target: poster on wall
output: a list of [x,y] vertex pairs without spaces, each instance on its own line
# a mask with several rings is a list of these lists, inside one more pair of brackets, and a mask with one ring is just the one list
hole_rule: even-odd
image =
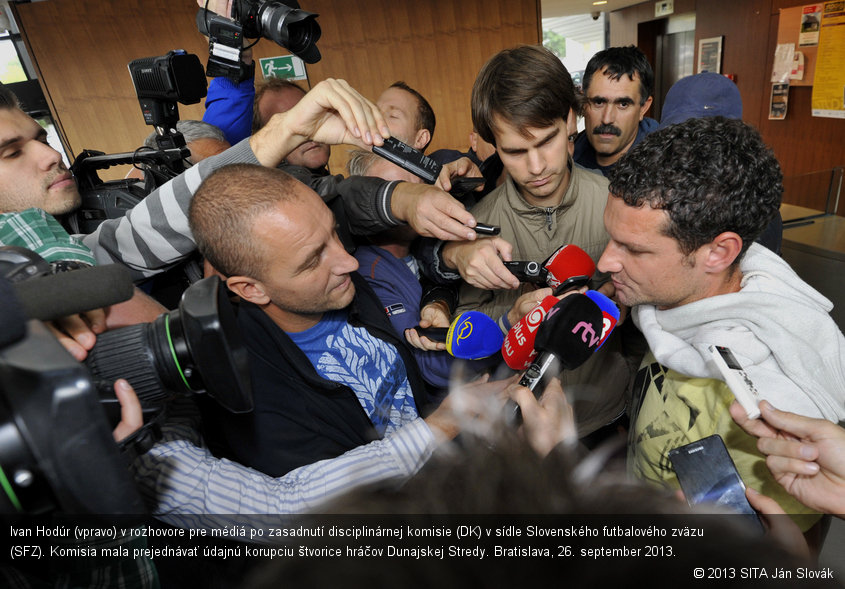
[[845,0],[824,3],[822,13],[820,34],[812,96],[812,116],[845,119],[845,70],[842,66],[842,57],[845,53]]
[[786,118],[788,98],[789,83],[776,83],[772,85],[770,101],[770,109],[768,119],[771,120],[783,120]]
[[823,4],[808,5],[803,7],[799,35],[799,47],[813,46],[818,45]]
[[717,73],[721,73],[721,64],[723,36],[709,38],[699,40],[699,56],[697,74],[705,71]]
[[784,83],[789,80],[794,64],[795,45],[791,43],[777,44],[774,58],[771,82],[776,83]]
[[797,51],[794,54],[792,70],[789,77],[790,81],[797,80],[803,80],[804,76],[805,66],[805,60],[803,52]]

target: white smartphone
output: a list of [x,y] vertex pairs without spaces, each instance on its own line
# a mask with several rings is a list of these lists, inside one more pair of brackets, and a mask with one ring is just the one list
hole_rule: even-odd
[[750,419],[759,418],[761,414],[758,406],[761,398],[756,388],[729,348],[721,346],[711,345],[708,348],[726,383],[729,387],[737,400],[745,410]]

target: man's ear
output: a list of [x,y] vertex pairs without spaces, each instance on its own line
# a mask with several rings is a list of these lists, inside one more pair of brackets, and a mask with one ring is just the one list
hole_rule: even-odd
[[226,279],[226,283],[229,289],[243,300],[250,302],[259,306],[267,305],[270,301],[270,298],[265,289],[264,284],[255,279],[244,276],[232,276]]
[[742,250],[743,244],[743,240],[737,233],[728,231],[717,235],[712,242],[706,246],[707,250],[704,262],[706,268],[709,272],[716,273],[720,273],[732,265],[739,255]]
[[426,129],[420,129],[417,133],[415,139],[413,147],[414,147],[422,152],[429,143],[431,139],[430,132]]
[[653,101],[653,97],[651,95],[642,106],[641,104],[640,113],[640,120],[641,120],[645,117],[645,113],[647,112],[651,105]]

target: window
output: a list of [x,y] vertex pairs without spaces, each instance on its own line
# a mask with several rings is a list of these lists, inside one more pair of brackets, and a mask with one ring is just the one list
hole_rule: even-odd
[[[542,18],[543,38],[543,44],[559,57],[571,75],[576,88],[580,91],[582,83],[582,77],[588,61],[596,53],[604,49],[606,45],[605,22],[605,13],[601,12],[596,20],[589,14],[546,18]],[[579,116],[578,125],[579,132],[584,129],[584,120]]]
[[70,165],[69,159],[36,77],[29,62],[26,51],[16,24],[8,10],[8,6],[0,9],[0,82],[9,86],[12,91],[16,94],[25,112],[29,113],[47,132],[48,143],[55,149],[60,152],[66,165]]
[[24,81],[28,79],[27,75],[24,69],[14,43],[9,34],[5,35],[0,35],[0,82],[5,84]]

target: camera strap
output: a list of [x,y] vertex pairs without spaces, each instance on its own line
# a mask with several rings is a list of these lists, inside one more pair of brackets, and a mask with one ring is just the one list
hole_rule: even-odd
[[122,454],[130,464],[153,447],[162,437],[161,425],[165,421],[167,413],[167,408],[165,407],[150,420],[134,432],[119,442],[118,445]]

